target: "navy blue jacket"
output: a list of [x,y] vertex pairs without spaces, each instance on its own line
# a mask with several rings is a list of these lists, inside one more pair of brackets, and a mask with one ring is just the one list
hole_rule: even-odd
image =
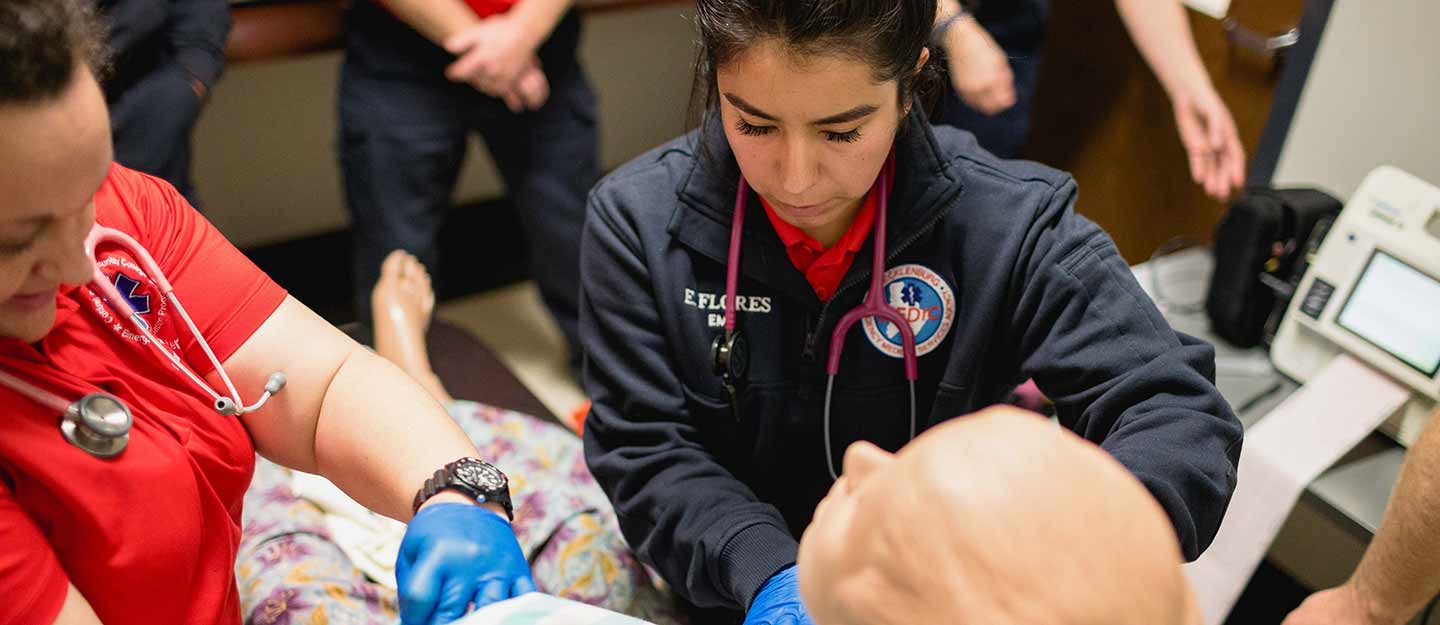
[[[822,303],[793,265],[757,199],[748,201],[738,292],[739,325],[750,339],[749,381],[739,390],[742,418],[737,422],[709,359],[725,289],[726,259],[738,170],[719,127],[706,125],[707,158],[696,149],[699,130],[647,153],[608,176],[592,191],[582,247],[581,339],[586,352],[584,387],[593,401],[583,437],[588,465],[613,502],[629,545],[696,606],[744,609],[769,576],[795,561],[798,539],[830,486],[821,417],[830,334],[838,318],[858,304],[868,288],[873,242],[866,242],[829,304]],[[943,280],[955,302],[947,305],[941,288],[886,278],[890,301],[921,315],[920,333],[931,349],[919,359],[918,405],[921,429],[998,402],[1019,382],[1032,377],[1055,404],[1062,424],[1105,449],[1136,475],[1169,513],[1187,559],[1195,559],[1214,537],[1233,491],[1243,428],[1214,386],[1214,348],[1172,330],[1139,286],[1106,232],[1073,211],[1077,186],[1068,175],[1034,163],[998,160],[978,147],[968,132],[928,126],[916,110],[906,121],[896,144],[896,172],[890,206],[886,268]],[[848,444],[862,438],[894,451],[908,442],[909,395],[900,359],[882,352],[884,326],[873,340],[859,324],[848,333],[834,393],[832,445],[837,464]]]

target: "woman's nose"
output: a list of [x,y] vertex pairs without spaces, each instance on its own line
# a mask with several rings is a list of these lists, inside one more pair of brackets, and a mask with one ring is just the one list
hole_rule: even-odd
[[799,140],[788,140],[786,145],[780,168],[781,188],[789,197],[794,198],[802,195],[813,186],[817,177],[817,161],[812,152],[812,148],[803,141]]

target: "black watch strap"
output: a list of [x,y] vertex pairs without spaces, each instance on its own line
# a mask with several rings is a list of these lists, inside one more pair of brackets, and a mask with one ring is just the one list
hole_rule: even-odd
[[443,490],[454,490],[474,499],[479,503],[497,503],[504,509],[508,518],[513,521],[514,517],[507,476],[495,466],[482,460],[467,457],[451,462],[435,472],[417,493],[413,503],[413,511],[417,511],[426,501]]

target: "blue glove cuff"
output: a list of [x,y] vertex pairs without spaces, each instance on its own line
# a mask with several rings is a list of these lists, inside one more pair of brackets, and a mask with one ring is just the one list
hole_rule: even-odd
[[792,586],[798,586],[797,574],[798,570],[796,564],[790,564],[773,574],[762,586],[756,597],[757,601],[761,595],[769,593],[772,594],[785,588]]

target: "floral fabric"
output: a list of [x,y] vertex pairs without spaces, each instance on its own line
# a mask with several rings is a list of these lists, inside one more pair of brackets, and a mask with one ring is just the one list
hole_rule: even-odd
[[[481,456],[507,471],[517,512],[514,526],[541,592],[587,603],[663,625],[684,623],[669,593],[661,587],[657,576],[637,562],[621,536],[612,508],[585,466],[579,440],[569,431],[530,416],[467,401],[456,401],[447,408],[478,448]],[[292,492],[289,470],[258,458],[254,479],[244,501],[242,540],[236,565],[244,619],[248,625],[392,625],[398,621],[396,592],[368,580],[331,540],[321,509]]]

